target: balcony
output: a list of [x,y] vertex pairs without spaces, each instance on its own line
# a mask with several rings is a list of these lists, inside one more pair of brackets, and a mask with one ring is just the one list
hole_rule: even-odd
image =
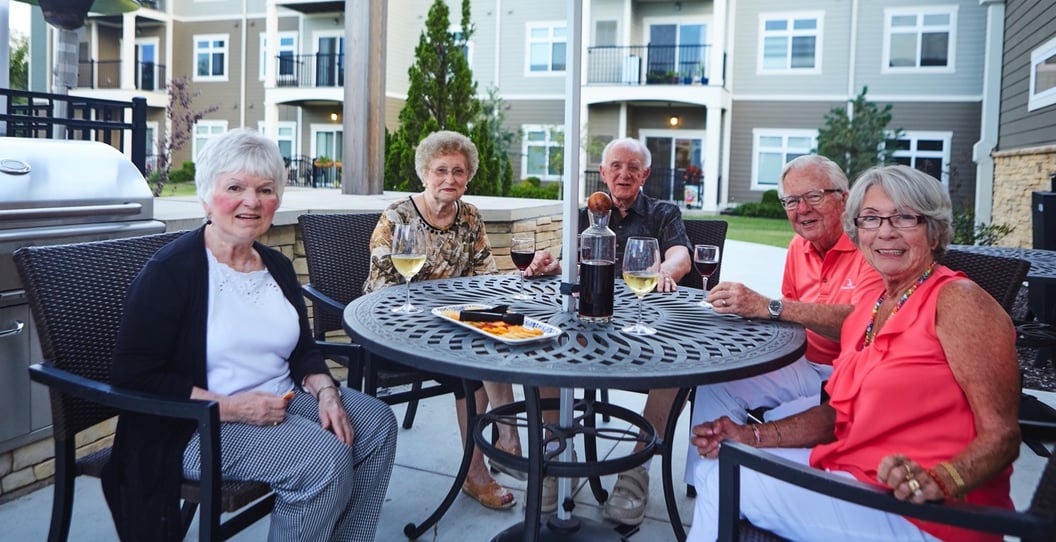
[[[691,186],[696,197],[703,193],[703,178],[699,168],[694,167],[690,168],[653,167],[644,185],[643,190],[648,196],[659,200],[671,202],[681,206],[686,204],[686,188]],[[589,170],[583,172],[584,184],[584,194],[590,194],[597,191],[608,192],[598,170]],[[695,202],[692,206],[699,206],[699,199],[695,198],[689,201]]]
[[276,86],[282,88],[327,88],[342,87],[344,83],[344,67],[343,54],[325,54],[321,53],[308,55],[281,55],[275,59],[276,73]]
[[639,45],[637,46],[596,46],[587,48],[587,85],[707,85],[710,79],[708,60],[711,45]]
[[[102,61],[88,60],[79,62],[77,82],[78,88],[87,89],[121,89],[121,60],[108,60]],[[151,62],[137,62],[135,68],[135,90],[165,92],[167,79],[166,66]]]

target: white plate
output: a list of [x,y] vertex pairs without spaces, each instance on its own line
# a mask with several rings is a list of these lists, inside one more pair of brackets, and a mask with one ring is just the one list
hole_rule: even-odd
[[464,304],[460,305],[450,305],[432,308],[432,314],[488,337],[507,344],[521,344],[554,338],[562,333],[561,328],[527,317],[524,321],[524,327],[532,329],[539,329],[543,331],[542,335],[526,338],[520,338],[510,339],[489,333],[466,322],[447,316],[444,312],[467,310],[487,310],[492,306],[476,304]]

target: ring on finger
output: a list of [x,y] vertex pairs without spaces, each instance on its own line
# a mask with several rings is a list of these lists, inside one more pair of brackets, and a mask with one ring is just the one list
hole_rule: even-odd
[[920,496],[922,493],[920,485],[918,481],[915,478],[908,481],[907,486],[911,493],[915,496]]
[[905,463],[902,465],[906,472],[905,479],[907,482],[911,482],[915,481],[915,477],[913,473],[909,464]]
[[730,306],[728,301],[727,299],[723,299],[722,302],[724,307],[728,307]]

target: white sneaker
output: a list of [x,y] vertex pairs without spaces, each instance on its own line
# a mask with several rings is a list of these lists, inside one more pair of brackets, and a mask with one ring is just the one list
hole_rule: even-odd
[[619,474],[613,489],[604,505],[602,514],[605,518],[622,524],[634,526],[641,524],[644,519],[649,490],[649,473],[644,467],[639,466]]

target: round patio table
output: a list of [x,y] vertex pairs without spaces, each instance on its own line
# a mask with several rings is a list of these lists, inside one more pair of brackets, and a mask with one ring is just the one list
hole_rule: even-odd
[[[390,287],[358,298],[345,308],[344,326],[349,335],[369,352],[421,369],[455,376],[465,379],[498,381],[524,385],[524,406],[500,407],[500,415],[508,415],[511,408],[525,413],[528,431],[527,460],[506,455],[499,459],[529,472],[524,521],[499,534],[495,539],[562,540],[595,538],[600,529],[590,521],[558,514],[541,527],[539,506],[544,473],[563,477],[618,472],[645,461],[658,445],[662,454],[665,500],[677,539],[685,539],[675,502],[671,472],[671,437],[648,445],[647,453],[605,464],[589,456],[583,463],[553,461],[543,457],[543,429],[540,419],[539,387],[646,390],[657,388],[680,388],[664,435],[672,435],[682,404],[693,386],[755,376],[787,365],[805,352],[805,331],[798,324],[721,315],[699,305],[703,291],[683,287],[674,293],[649,293],[643,300],[643,322],[657,329],[656,335],[634,336],[620,331],[637,316],[634,294],[617,280],[614,320],[606,325],[583,322],[561,308],[560,282],[555,276],[527,281],[533,300],[517,301],[510,298],[518,289],[517,276],[495,275],[416,282],[411,285],[411,302],[425,309],[421,314],[392,313],[405,299],[407,285]],[[430,313],[431,308],[460,304],[509,305],[509,310],[560,328],[556,337],[522,344],[508,344]],[[460,491],[475,441],[490,458],[501,454],[481,434],[488,415],[473,418],[474,439],[467,439],[462,465],[450,493],[435,513],[421,525],[408,525],[405,531],[413,539],[437,522]],[[595,402],[577,407],[589,414],[581,425],[553,429],[568,437],[581,433],[592,439],[592,413],[610,414],[636,425],[650,438],[655,432],[643,418],[613,405]],[[467,395],[467,406],[473,413],[472,394]],[[621,538],[610,527],[601,530]]]

